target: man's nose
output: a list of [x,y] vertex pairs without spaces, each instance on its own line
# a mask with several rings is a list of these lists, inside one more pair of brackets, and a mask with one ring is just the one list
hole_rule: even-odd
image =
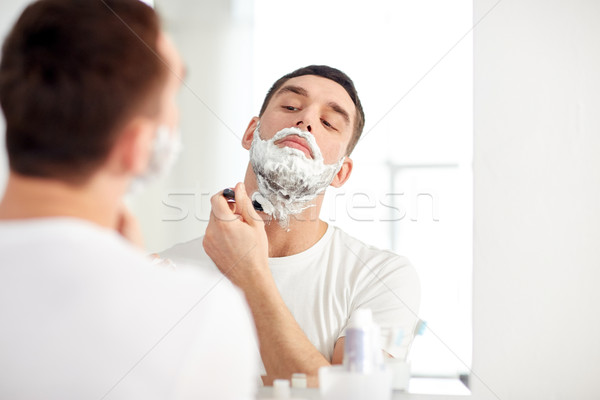
[[311,133],[312,129],[310,125],[307,125],[301,120],[296,123],[296,126],[302,129],[302,126],[305,125],[305,127],[304,129]]

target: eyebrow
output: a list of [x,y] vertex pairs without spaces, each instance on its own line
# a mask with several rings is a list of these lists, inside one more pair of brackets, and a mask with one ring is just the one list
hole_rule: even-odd
[[339,114],[343,117],[347,124],[351,123],[350,122],[350,118],[348,112],[338,104],[334,102],[329,102],[327,105],[335,112]]
[[310,96],[309,95],[307,90],[299,86],[289,85],[287,85],[283,87],[277,92],[277,96],[278,96],[287,92],[289,92],[300,95],[306,97]]
[[[277,92],[276,96],[286,93],[293,93],[305,97],[310,97],[307,90],[299,86],[290,85],[286,85]],[[350,122],[350,117],[348,112],[338,104],[334,102],[330,102],[326,104],[330,108],[335,112],[341,115],[348,125]]]

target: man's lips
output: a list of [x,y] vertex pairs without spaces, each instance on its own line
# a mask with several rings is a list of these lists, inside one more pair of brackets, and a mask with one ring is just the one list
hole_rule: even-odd
[[297,149],[301,151],[305,154],[307,158],[312,158],[312,155],[310,149],[306,140],[296,135],[291,135],[274,142],[279,147],[289,147]]

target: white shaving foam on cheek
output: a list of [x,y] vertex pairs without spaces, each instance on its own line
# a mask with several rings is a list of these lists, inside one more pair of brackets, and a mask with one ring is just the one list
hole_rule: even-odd
[[[309,204],[318,194],[322,193],[331,182],[343,164],[344,156],[335,164],[325,164],[320,150],[313,135],[297,128],[286,128],[276,133],[274,137],[268,140],[263,140],[260,136],[259,127],[257,126],[250,151],[250,160],[257,179],[258,191],[252,195],[252,199],[258,201],[263,208],[263,212],[278,220],[282,227],[286,228],[289,223],[289,215],[298,214],[315,204]],[[295,135],[306,140],[313,159],[308,158],[301,150],[289,147],[278,147],[275,142],[291,135]]]

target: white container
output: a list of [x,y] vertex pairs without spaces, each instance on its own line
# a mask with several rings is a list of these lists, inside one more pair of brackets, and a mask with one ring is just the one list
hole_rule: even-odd
[[285,379],[275,379],[273,383],[273,391],[274,399],[279,400],[290,399],[291,395],[290,385],[290,381]]
[[298,388],[302,389],[307,388],[307,378],[306,374],[302,373],[296,373],[292,374],[291,384],[292,388]]
[[353,314],[346,332],[344,347],[344,355],[343,364],[346,370],[352,372],[369,373],[380,369],[383,362],[381,349],[379,341],[380,331],[378,326],[372,321],[372,313],[370,309],[358,309]]
[[335,366],[321,367],[319,370],[319,384],[321,399],[326,400],[390,400],[392,393],[392,371],[386,368],[368,373],[349,372],[342,366],[337,365]]

